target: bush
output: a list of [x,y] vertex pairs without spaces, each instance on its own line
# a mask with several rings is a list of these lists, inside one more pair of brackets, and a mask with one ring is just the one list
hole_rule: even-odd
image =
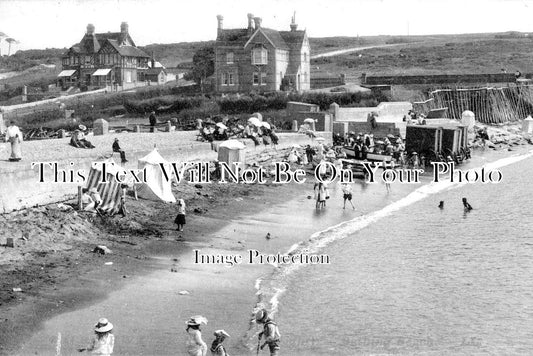
[[178,113],[182,110],[196,108],[200,107],[203,101],[203,97],[182,97],[168,96],[169,95],[161,97],[144,100],[125,100],[124,106],[127,112],[143,115],[152,111],[159,113],[171,113],[175,112]]
[[225,114],[232,114],[261,112],[269,110],[281,110],[285,109],[289,101],[303,102],[318,105],[321,110],[328,110],[330,105],[335,102],[341,106],[375,106],[380,102],[388,101],[387,97],[382,94],[370,93],[306,93],[302,94],[298,93],[292,93],[288,95],[284,93],[276,93],[267,96],[257,95],[224,98],[219,100],[220,111]]

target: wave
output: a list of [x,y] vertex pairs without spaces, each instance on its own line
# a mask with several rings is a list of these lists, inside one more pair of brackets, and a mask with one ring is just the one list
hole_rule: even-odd
[[[314,254],[318,253],[331,243],[343,239],[393,213],[399,210],[440,192],[461,187],[469,183],[450,182],[450,178],[442,181],[428,183],[412,192],[406,196],[388,205],[381,209],[338,224],[312,234],[309,239],[290,247],[287,254],[303,253]],[[267,309],[271,315],[276,315],[280,299],[287,289],[288,277],[306,264],[289,264],[287,265],[277,266],[270,279],[258,278],[255,284],[257,301],[253,311],[254,316],[259,309]],[[494,161],[474,169],[478,170],[482,168],[493,170],[516,163],[533,156],[533,150],[527,153],[515,155]],[[256,338],[259,331],[253,319],[245,338],[245,344],[252,345],[251,340]]]

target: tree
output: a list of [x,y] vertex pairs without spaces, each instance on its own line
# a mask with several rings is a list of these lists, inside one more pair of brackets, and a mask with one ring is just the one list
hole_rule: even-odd
[[0,58],[1,56],[1,48],[2,40],[8,37],[5,33],[1,32],[0,33]]
[[204,82],[207,77],[211,76],[214,72],[214,67],[215,55],[213,47],[205,47],[200,49],[194,54],[193,59],[193,67],[191,73],[190,73],[193,80],[202,87]]
[[13,43],[17,44],[19,42],[13,38],[7,38],[6,41],[7,42],[9,43],[8,52],[8,57],[10,54],[12,42]]

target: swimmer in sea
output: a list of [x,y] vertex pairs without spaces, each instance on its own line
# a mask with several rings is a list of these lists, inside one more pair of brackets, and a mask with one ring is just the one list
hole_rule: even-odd
[[472,210],[473,209],[471,205],[468,203],[466,198],[464,197],[463,196],[462,200],[465,212],[468,211]]
[[441,209],[445,208],[444,207],[444,201],[440,201],[439,205],[437,206]]

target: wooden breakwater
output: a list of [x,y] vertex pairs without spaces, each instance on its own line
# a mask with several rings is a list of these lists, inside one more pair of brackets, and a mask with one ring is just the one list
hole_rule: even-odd
[[487,124],[495,124],[515,121],[526,118],[528,115],[533,114],[533,86],[525,85],[518,86],[495,88],[442,89],[436,90],[429,93],[429,99],[426,106],[427,110],[447,107],[448,118],[461,119],[461,115],[464,111],[468,110],[473,112],[477,121]]

